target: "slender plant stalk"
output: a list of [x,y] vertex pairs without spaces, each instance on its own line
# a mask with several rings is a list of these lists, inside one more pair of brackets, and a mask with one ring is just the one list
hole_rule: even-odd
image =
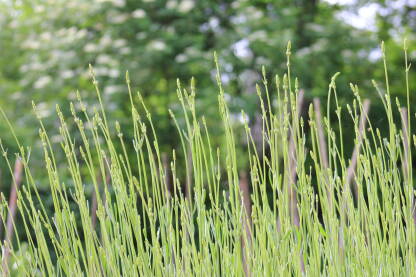
[[189,200],[191,199],[192,187],[192,171],[193,173],[192,166],[192,151],[190,150],[188,150],[186,160],[188,167],[187,165],[186,179],[184,192],[185,198]]
[[[402,107],[400,110],[402,126],[403,134],[403,144],[404,154],[402,158],[403,175],[404,177],[405,182],[409,182],[410,178],[409,173],[411,165],[412,166],[411,162],[411,158],[409,154],[410,145],[408,140],[409,136],[408,127],[408,112],[406,107]],[[412,198],[412,215],[414,224],[416,225],[416,208],[415,204],[416,200],[414,196]]]
[[330,209],[332,206],[332,199],[331,195],[332,189],[333,189],[331,184],[327,175],[327,171],[329,168],[327,148],[327,145],[324,133],[324,130],[322,122],[321,108],[320,99],[318,98],[314,98],[313,101],[314,108],[316,120],[318,140],[319,144],[319,152],[320,160],[322,167],[325,172],[326,173],[324,173],[328,182],[327,191],[327,196]]
[[[297,178],[297,166],[296,139],[295,136],[299,135],[295,133],[297,130],[294,123],[290,132],[289,143],[289,147],[288,151],[289,159],[289,184],[288,182],[289,190],[289,198],[290,216],[291,214],[293,224],[298,228],[300,227],[300,219],[298,207],[298,203],[296,193],[295,186]],[[296,109],[297,114],[295,115],[299,118],[303,107],[304,97],[304,90],[300,90],[297,96]],[[301,249],[300,256],[301,271],[305,273],[305,266],[302,251]],[[299,119],[292,119],[294,121]]]
[[[95,229],[97,221],[97,211],[98,205],[97,198],[97,194],[101,194],[100,185],[103,185],[108,187],[111,181],[111,176],[107,169],[107,167],[105,162],[104,160],[105,172],[105,183],[103,184],[102,180],[102,176],[98,170],[97,175],[98,175],[97,180],[98,190],[93,189],[95,190],[94,191],[92,195],[91,206],[91,219],[93,228]],[[105,206],[105,194],[103,194],[103,203]]]
[[346,187],[350,186],[352,182],[353,182],[353,191],[355,199],[358,199],[358,189],[356,184],[353,180],[354,178],[357,165],[358,156],[359,156],[366,125],[368,116],[368,114],[370,107],[370,100],[366,99],[365,99],[363,103],[362,112],[360,117],[358,133],[356,144],[355,144],[351,159],[350,164],[347,170],[346,183]]
[[165,176],[164,181],[166,188],[166,197],[170,198],[174,192],[173,188],[171,172],[169,164],[169,158],[167,153],[165,152],[163,153],[162,154],[162,160],[164,175]]
[[17,195],[22,179],[23,164],[19,157],[17,158],[15,163],[13,181],[9,198],[8,214],[6,226],[5,239],[5,247],[2,259],[2,267],[3,273],[8,274],[9,270],[8,265],[10,254],[12,246],[12,242],[14,231],[14,222],[16,214],[17,208]]
[[242,225],[246,235],[241,236],[243,265],[244,268],[245,276],[251,276],[247,256],[250,256],[251,231],[252,227],[251,212],[251,204],[249,186],[247,174],[245,171],[240,171],[240,177],[239,186],[241,193],[241,199],[244,210],[243,209]]
[[[0,238],[2,238],[2,234],[4,223],[5,225],[3,217],[1,211],[0,214]],[[4,200],[2,191],[0,190],[0,207],[3,203],[3,199]],[[2,172],[0,169],[0,188],[2,187],[2,182],[1,182],[3,175],[2,177]]]
[[[288,185],[289,185],[290,205],[290,210],[292,218],[293,224],[298,227],[300,226],[300,221],[298,209],[297,205],[297,201],[296,192],[294,187],[296,182],[297,168],[297,158],[295,136],[296,129],[292,125],[292,129],[290,133],[289,142],[289,148],[288,152],[289,158],[289,177],[290,177]],[[296,109],[298,118],[300,116],[303,105],[304,97],[304,91],[300,89],[297,99],[297,107]]]
[[[358,203],[358,188],[356,183],[354,180],[358,160],[358,156],[359,156],[366,125],[369,111],[370,107],[370,100],[365,99],[363,103],[361,114],[359,121],[359,125],[357,137],[355,145],[353,151],[349,166],[347,170],[346,182],[344,186],[344,195],[347,195],[350,189],[351,183],[353,182],[352,192]],[[344,231],[340,225],[338,242],[340,251],[342,256],[344,257],[345,246]],[[342,212],[346,221],[348,217],[349,211],[347,207],[347,197],[344,197],[342,208]]]

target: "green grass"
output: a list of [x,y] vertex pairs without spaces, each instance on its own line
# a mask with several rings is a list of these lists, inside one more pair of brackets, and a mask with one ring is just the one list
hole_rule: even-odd
[[[398,166],[410,164],[414,141],[411,136],[411,113],[404,113],[404,128],[395,125],[394,110],[402,107],[391,100],[386,70],[385,86],[375,84],[385,108],[389,134],[383,138],[366,117],[367,103],[361,97],[357,86],[350,85],[356,99],[346,110],[338,105],[335,75],[329,85],[326,116],[319,118],[318,105],[306,107],[309,116],[300,117],[302,94],[290,73],[290,44],[287,51],[288,71],[282,78],[277,77],[269,84],[265,77],[258,87],[263,133],[261,143],[255,142],[248,123],[243,123],[246,139],[246,157],[241,157],[237,150],[242,144],[241,134],[237,133],[226,102],[218,68],[218,105],[225,144],[218,146],[212,144],[204,118],[195,107],[195,88],[192,82],[189,92],[178,83],[177,96],[184,112],[179,116],[186,120],[183,128],[176,118],[180,115],[171,114],[181,140],[181,149],[171,152],[172,160],[167,162],[160,150],[151,114],[139,92],[132,92],[128,73],[126,77],[132,112],[130,121],[134,131],[134,141],[127,141],[119,124],[106,116],[98,85],[92,73],[100,109],[89,111],[79,96],[77,109],[71,104],[72,117],[66,118],[57,106],[57,112],[60,121],[61,149],[52,143],[40,119],[40,136],[43,146],[44,166],[54,210],[53,218],[48,214],[38,193],[36,180],[30,166],[29,151],[18,143],[24,170],[24,180],[18,192],[18,208],[23,224],[14,228],[26,230],[27,241],[16,238],[2,271],[17,276],[240,276],[322,276],[411,276],[415,269],[416,232],[412,215],[413,197],[412,167]],[[353,141],[343,141],[344,121],[353,120],[356,136],[353,140],[358,145],[356,159],[346,159],[345,145]],[[96,226],[92,223],[91,202],[85,191],[85,183],[93,183],[96,192],[97,213]],[[81,138],[76,141],[68,127],[68,121],[75,122]],[[406,54],[406,87],[409,100],[409,67]],[[249,168],[238,168],[240,158],[249,160]],[[0,211],[7,218],[7,204],[3,203]],[[65,161],[57,161],[60,150],[65,155]],[[3,257],[8,244],[2,240]],[[136,159],[128,152],[132,144]],[[336,111],[336,120],[330,118],[331,111]],[[179,172],[185,172],[187,177],[179,177]],[[10,158],[3,147],[4,157]],[[251,187],[248,194],[245,182]],[[182,191],[186,183],[190,189]],[[243,179],[246,171],[249,180]],[[9,164],[12,175],[12,159]]]

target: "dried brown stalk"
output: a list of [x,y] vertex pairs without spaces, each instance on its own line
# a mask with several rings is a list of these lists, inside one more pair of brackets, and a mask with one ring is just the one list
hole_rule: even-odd
[[[367,121],[367,118],[370,107],[370,100],[365,99],[363,103],[362,112],[360,117],[358,135],[357,141],[355,146],[353,152],[349,167],[348,166],[347,172],[346,183],[344,188],[345,192],[350,186],[354,178],[358,160],[359,155]],[[341,226],[339,230],[339,235],[338,242],[340,250],[343,254],[344,244],[344,236],[343,231]],[[353,188],[353,193],[355,198],[358,202],[358,188],[356,183],[354,181]],[[347,208],[345,202],[344,202],[342,211],[346,215],[347,213]]]
[[243,220],[242,224],[245,232],[245,237],[241,236],[243,265],[245,276],[250,276],[249,268],[247,262],[246,252],[249,253],[249,247],[251,240],[251,231],[252,227],[251,212],[251,206],[249,186],[247,174],[244,170],[240,174],[239,187],[242,195],[241,200],[244,208],[243,215]]
[[164,176],[164,180],[166,187],[166,197],[169,198],[170,198],[173,193],[173,190],[171,173],[169,165],[169,161],[168,154],[164,152],[163,154],[162,152],[162,161]]
[[[289,147],[288,151],[289,155],[289,191],[290,211],[292,218],[293,223],[299,228],[300,223],[299,214],[297,206],[297,202],[296,193],[294,188],[294,184],[296,183],[297,158],[296,151],[295,139],[294,137],[295,127],[292,123],[292,131],[290,134],[289,143]],[[304,91],[300,89],[297,99],[297,116],[299,117],[301,113],[302,108],[304,99]]]
[[10,255],[12,242],[14,232],[14,220],[16,215],[17,207],[17,192],[21,183],[22,179],[23,164],[20,158],[18,158],[15,163],[13,181],[11,188],[10,197],[9,196],[8,214],[6,228],[4,249],[4,253],[2,261],[2,269],[4,274],[7,275],[8,273],[8,263]]
[[[95,229],[97,220],[97,210],[98,206],[97,199],[97,194],[101,194],[100,190],[100,186],[102,183],[102,178],[101,171],[99,170],[97,179],[97,183],[98,191],[95,190],[95,188],[94,188],[94,192],[92,196],[91,213],[91,220],[93,228],[94,229]],[[103,185],[107,186],[110,184],[111,180],[111,176],[109,172],[108,171],[108,167],[106,163],[106,160],[104,160],[105,174],[105,184]],[[104,196],[103,203],[105,203],[105,193]]]
[[[357,165],[358,158],[360,151],[367,121],[367,118],[370,107],[370,100],[366,99],[365,99],[363,103],[362,113],[360,117],[359,127],[358,134],[358,139],[356,144],[354,148],[350,164],[347,170],[346,184],[347,186],[351,185],[355,175],[355,172]],[[354,181],[353,186],[353,191],[355,199],[358,199],[358,188]]]
[[[403,137],[404,151],[402,160],[403,172],[405,182],[409,182],[410,177],[412,176],[409,176],[409,170],[412,165],[411,161],[411,157],[409,157],[409,151],[410,147],[409,142],[408,119],[408,115],[407,108],[403,107],[400,110],[402,123]],[[412,215],[414,224],[416,225],[416,209],[415,205],[416,200],[413,195],[413,192],[412,195]]]
[[[292,130],[290,134],[288,154],[289,154],[289,181],[288,185],[289,193],[289,206],[293,224],[297,227],[300,227],[300,220],[299,213],[297,205],[297,201],[296,192],[294,188],[296,181],[297,160],[295,140],[295,128],[297,127],[292,124]],[[304,99],[304,91],[300,90],[297,96],[297,116],[300,117],[303,105]],[[302,250],[300,253],[300,259],[302,272],[305,272],[303,256],[302,257]],[[295,119],[292,120],[295,121]]]
[[319,98],[314,98],[313,101],[314,106],[315,116],[317,131],[319,146],[319,150],[320,160],[322,168],[325,172],[324,175],[326,179],[327,183],[327,195],[329,207],[332,207],[332,199],[331,195],[332,187],[331,183],[329,183],[329,179],[327,175],[327,170],[329,167],[327,148],[327,145],[324,133],[324,127],[323,129],[321,110],[321,106]]

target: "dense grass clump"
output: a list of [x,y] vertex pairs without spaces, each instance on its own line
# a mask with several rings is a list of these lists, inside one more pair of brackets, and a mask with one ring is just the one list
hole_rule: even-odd
[[[77,105],[71,105],[72,117],[66,118],[57,106],[57,112],[60,122],[61,151],[52,143],[40,119],[40,137],[43,144],[44,168],[53,202],[53,216],[49,215],[37,191],[37,182],[31,169],[28,151],[17,142],[21,151],[14,172],[12,162],[8,162],[17,192],[17,212],[24,222],[19,226],[13,223],[14,214],[12,201],[1,206],[1,214],[7,222],[4,227],[6,238],[2,243],[2,273],[23,276],[295,276],[304,274],[311,276],[383,276],[412,275],[416,268],[415,250],[416,242],[412,164],[411,114],[408,107],[402,107],[391,100],[387,72],[385,89],[374,83],[383,103],[389,132],[384,138],[369,119],[370,101],[361,98],[357,85],[350,85],[356,99],[346,107],[339,106],[334,76],[329,84],[326,115],[321,114],[320,101],[316,98],[308,108],[304,100],[307,95],[290,76],[290,46],[287,53],[288,71],[282,78],[276,77],[271,84],[264,78],[258,88],[262,125],[261,141],[254,139],[247,117],[243,114],[243,123],[236,123],[228,109],[218,67],[218,106],[222,121],[218,123],[224,134],[224,144],[216,146],[210,139],[209,129],[195,107],[195,88],[192,81],[189,93],[178,81],[177,96],[183,111],[180,116],[171,112],[172,121],[176,124],[182,147],[169,153],[161,153],[151,114],[139,92],[132,93],[128,73],[126,77],[131,103],[131,120],[135,139],[127,141],[119,124],[106,117],[97,82],[92,74],[100,108],[90,111],[79,96]],[[349,141],[343,140],[344,122],[352,120],[356,136]],[[85,190],[85,182],[94,184],[93,198],[89,198]],[[77,125],[77,141],[68,127],[68,121]],[[245,131],[244,140],[234,128],[236,124],[242,124]],[[346,153],[344,145],[355,143],[353,154]],[[25,229],[25,239],[13,235],[17,229]],[[397,107],[402,115],[400,126],[394,116]],[[248,160],[248,168],[238,166],[241,159]],[[59,151],[65,156],[64,161],[56,159]],[[406,89],[409,68],[406,60]],[[247,149],[243,152],[236,152],[242,145]],[[333,110],[337,118],[330,118]]]

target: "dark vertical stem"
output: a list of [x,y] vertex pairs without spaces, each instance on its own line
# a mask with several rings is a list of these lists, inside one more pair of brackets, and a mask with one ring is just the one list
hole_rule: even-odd
[[400,110],[401,117],[402,123],[403,134],[404,154],[402,161],[403,171],[404,177],[407,182],[409,170],[409,150],[408,131],[408,124],[407,109],[403,107]]
[[[173,183],[173,177],[171,173],[171,170],[169,166],[169,158],[167,153],[163,152],[161,156],[162,158],[162,163],[164,176],[165,190],[165,195],[167,203],[169,199],[173,196],[175,196],[174,192]],[[171,260],[172,264],[176,265],[175,254],[175,248],[173,245],[170,250],[172,255]]]
[[[350,164],[347,170],[347,175],[346,184],[347,186],[351,185],[355,175],[355,171],[357,166],[357,162],[360,151],[367,121],[367,116],[369,111],[370,105],[370,100],[366,99],[365,99],[363,103],[363,106],[362,113],[360,117],[359,128],[358,136],[358,140],[354,148]],[[358,200],[358,188],[355,182],[354,181],[353,188],[354,198]]]
[[[297,207],[297,203],[296,192],[294,188],[296,181],[297,160],[295,138],[296,126],[292,125],[292,130],[290,134],[289,143],[289,150],[288,148],[289,154],[289,192],[290,210],[293,222],[295,226],[299,227],[300,225],[299,213]],[[303,90],[300,90],[297,99],[297,116],[299,117],[301,113],[302,105],[303,107],[304,94]]]
[[[111,165],[105,157],[104,159],[104,164],[106,171],[106,183],[105,185],[107,188],[108,191],[111,185],[111,168],[110,170]],[[104,190],[103,197],[103,204],[105,207],[107,201],[105,192]]]
[[[4,224],[4,221],[2,216],[0,213],[0,238],[2,237],[2,233]],[[0,194],[0,206],[3,202],[3,194]]]
[[245,171],[240,172],[240,177],[239,186],[241,194],[241,199],[244,211],[243,212],[243,220],[242,224],[245,232],[245,238],[243,234],[241,238],[242,248],[242,253],[243,265],[245,276],[250,276],[249,268],[247,263],[246,248],[249,250],[251,239],[252,220],[251,219],[251,206],[249,186],[247,174]]
[[[187,163],[186,172],[186,178],[184,194],[185,195],[185,199],[188,205],[188,209],[183,210],[187,213],[188,217],[189,215],[189,220],[192,220],[191,214],[192,196],[191,198],[192,193],[191,189],[192,175],[193,170],[192,161],[192,150],[191,145],[187,152],[186,163]],[[186,229],[186,241],[189,242],[191,236],[189,231],[187,227]]]
[[[2,236],[2,232],[4,224],[4,220],[2,216],[2,214],[0,214],[0,239]],[[3,194],[0,189],[0,207],[2,205],[3,201]],[[2,178],[1,173],[2,173],[0,169],[0,187],[1,189],[1,176]]]
[[169,166],[169,159],[167,153],[163,152],[162,155],[162,162],[164,174],[164,180],[166,188],[166,197],[167,199],[170,198],[173,193],[172,180],[171,174]]
[[322,123],[321,106],[319,98],[314,98],[313,100],[315,115],[317,130],[318,139],[319,147],[319,153],[320,157],[321,167],[325,172],[324,174],[325,178],[325,180],[327,183],[327,194],[328,202],[330,209],[332,206],[332,199],[331,195],[332,191],[332,186],[329,182],[328,183],[329,179],[327,175],[327,171],[329,167],[327,147],[326,139],[325,138],[323,125]]
[[[354,177],[357,164],[358,156],[359,155],[363,137],[367,121],[367,117],[370,107],[370,100],[364,99],[362,111],[360,118],[358,134],[358,139],[353,151],[352,157],[349,166],[347,170],[346,185],[345,183],[344,191],[346,192],[349,188]],[[344,244],[344,236],[342,227],[340,227],[338,241],[340,250],[343,254]],[[355,198],[358,202],[358,187],[354,181],[353,189],[353,193]],[[342,212],[347,216],[347,209],[345,200],[342,208]]]
[[[98,172],[97,183],[98,192],[95,189],[94,187],[94,192],[92,196],[91,213],[91,217],[93,229],[95,229],[97,220],[97,210],[98,206],[97,199],[97,194],[101,194],[100,187],[102,183],[102,177],[100,169]],[[106,163],[106,160],[104,160],[105,174],[105,186],[108,186],[111,180],[111,176],[109,172],[108,167]],[[104,195],[103,199],[103,203],[105,203],[105,194],[102,195]]]
[[[289,154],[289,181],[288,185],[289,191],[289,206],[290,212],[292,219],[293,224],[297,227],[300,227],[300,220],[299,213],[297,205],[297,199],[296,192],[294,188],[296,182],[297,172],[296,174],[297,166],[296,143],[296,134],[297,126],[292,122],[292,130],[290,134],[288,154]],[[304,91],[300,90],[297,96],[297,117],[300,117],[303,105],[304,99]],[[300,253],[300,260],[302,272],[305,272],[303,256],[302,257],[302,250]],[[292,120],[295,122],[295,119]]]
[[192,151],[190,148],[187,153],[186,161],[188,166],[187,167],[186,177],[185,190],[184,194],[186,199],[191,200],[191,192],[192,174],[192,155]]
[[11,187],[11,191],[9,199],[8,214],[6,226],[5,242],[4,249],[4,253],[3,257],[2,264],[3,273],[7,275],[8,273],[8,263],[11,250],[12,241],[14,232],[14,220],[16,215],[17,205],[17,192],[21,183],[22,179],[23,164],[20,158],[18,158],[15,163],[14,172],[14,181]]
[[320,149],[319,149],[322,166],[327,169],[329,165],[328,161],[327,146],[325,137],[324,132],[324,130],[322,122],[321,110],[321,106],[319,98],[314,98],[313,100],[316,119],[319,143]]
[[[101,193],[100,192],[100,189],[96,190],[94,186],[94,190],[92,195],[91,206],[91,221],[93,229],[95,229],[96,225],[97,213],[96,214],[98,205],[97,200],[97,194]],[[97,183],[97,187],[102,181],[102,179],[101,174],[98,174]]]
[[[404,154],[402,160],[403,173],[405,182],[407,182],[411,181],[411,176],[409,175],[411,166],[412,166],[411,159],[409,152],[410,147],[409,142],[408,120],[408,115],[407,108],[403,107],[400,109],[402,124],[403,134]],[[412,192],[412,215],[414,224],[416,225],[416,216],[415,203],[415,199]]]

